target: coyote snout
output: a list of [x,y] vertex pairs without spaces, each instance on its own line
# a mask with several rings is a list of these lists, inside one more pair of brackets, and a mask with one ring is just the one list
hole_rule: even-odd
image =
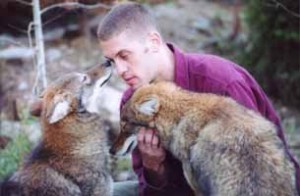
[[122,134],[119,135],[119,137],[117,137],[109,151],[111,154],[120,156],[124,156],[131,152],[136,146],[137,145],[137,141],[136,134],[139,129],[139,127],[133,124],[128,123],[124,122],[120,122],[120,125]]
[[84,73],[73,73],[67,74],[57,80],[51,85],[50,85],[42,95],[45,101],[43,101],[43,107],[46,112],[45,116],[49,121],[50,124],[58,121],[64,117],[68,114],[74,112],[82,112],[97,113],[97,99],[101,92],[101,87],[107,82],[111,75],[111,68],[104,64],[102,65],[94,67],[90,69]]
[[10,196],[11,195],[22,195],[29,196],[33,195],[50,196],[64,196],[68,195],[93,196],[97,195],[106,196],[112,195],[112,190],[111,186],[112,182],[108,169],[108,143],[107,126],[105,120],[101,118],[95,109],[98,97],[101,92],[101,87],[107,82],[111,75],[111,68],[105,64],[90,69],[84,73],[72,73],[64,75],[47,87],[42,95],[41,108],[41,122],[43,135],[41,141],[33,151],[29,158],[17,172],[0,185],[0,195]]

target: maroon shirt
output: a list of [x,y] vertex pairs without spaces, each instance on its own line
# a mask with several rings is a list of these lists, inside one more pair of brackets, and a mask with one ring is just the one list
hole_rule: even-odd
[[[276,113],[271,103],[261,88],[254,79],[245,69],[230,61],[213,55],[199,54],[185,53],[168,43],[169,48],[173,51],[175,59],[175,75],[174,82],[182,88],[197,92],[201,92],[214,93],[220,95],[230,96],[238,102],[243,105],[258,112],[277,125],[278,129],[278,135],[282,141],[287,151],[297,170],[297,180],[298,192],[300,185],[300,172],[299,165],[296,160],[287,149],[287,145],[278,115]],[[189,187],[184,177],[180,162],[168,152],[166,160],[168,171],[168,181],[160,187],[153,187],[147,182],[139,150],[136,148],[132,154],[133,168],[138,176],[139,182],[139,195],[186,195],[193,195],[192,191]],[[129,89],[124,93],[121,105],[121,108],[133,93],[133,89]]]

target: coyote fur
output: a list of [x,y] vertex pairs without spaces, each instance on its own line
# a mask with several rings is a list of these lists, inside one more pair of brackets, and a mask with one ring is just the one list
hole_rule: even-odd
[[111,73],[110,66],[103,64],[90,69],[84,73],[69,73],[59,78],[46,88],[42,96],[41,104],[42,108],[40,117],[43,135],[40,143],[34,149],[28,159],[14,174],[9,177],[1,184],[0,193],[4,196],[16,195],[29,196],[65,196],[69,195],[76,196],[108,196],[112,195],[112,180],[107,168],[108,155],[107,136],[107,127],[104,120],[97,114],[93,112],[97,98],[102,87],[110,77]]
[[169,82],[156,82],[138,88],[121,110],[121,132],[109,152],[123,155],[133,148],[136,142],[135,137],[139,126],[156,129],[162,145],[181,161],[186,179],[189,184],[197,195],[230,196],[289,196],[296,195],[295,170],[285,151],[281,142],[277,136],[275,125],[257,113],[239,104],[231,98],[207,93],[197,93],[184,90]]

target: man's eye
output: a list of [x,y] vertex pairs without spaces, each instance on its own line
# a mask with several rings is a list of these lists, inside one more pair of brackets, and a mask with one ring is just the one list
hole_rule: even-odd
[[123,54],[119,56],[121,57],[120,58],[124,60],[127,60],[129,55],[127,54]]

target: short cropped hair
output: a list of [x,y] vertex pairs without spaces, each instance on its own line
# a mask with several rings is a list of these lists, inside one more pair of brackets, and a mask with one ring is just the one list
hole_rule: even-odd
[[136,33],[133,35],[141,35],[151,29],[157,30],[157,26],[154,17],[148,8],[141,4],[132,2],[127,2],[125,3],[121,3],[113,7],[104,18],[98,27],[97,36],[100,41],[106,41],[119,34],[126,31],[132,32]]

